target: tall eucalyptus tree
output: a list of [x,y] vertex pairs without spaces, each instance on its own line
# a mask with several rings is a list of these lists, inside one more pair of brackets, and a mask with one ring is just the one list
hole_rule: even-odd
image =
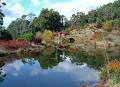
[[3,21],[3,17],[5,16],[3,12],[2,11],[2,7],[6,5],[6,3],[4,2],[1,1],[3,0],[0,0],[0,29],[2,29]]

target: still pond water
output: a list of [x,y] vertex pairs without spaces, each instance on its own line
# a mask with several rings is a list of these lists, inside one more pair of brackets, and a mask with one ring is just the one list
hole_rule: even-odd
[[[63,52],[59,53],[55,51],[50,51],[46,53],[50,55],[45,56],[47,55],[46,54],[38,56],[38,55],[33,57],[30,55],[26,57],[27,56],[14,56],[6,58],[0,59],[0,87],[80,87],[80,85],[84,83],[88,83],[92,85],[98,82],[99,80],[99,71],[98,67],[101,66],[102,66],[102,59],[93,60],[93,62],[91,59],[87,58],[86,54],[84,52],[82,53],[80,52],[71,54]],[[79,59],[76,59],[76,57],[79,57]],[[99,63],[96,63],[96,61],[98,62],[99,60]],[[97,67],[93,67],[97,65]],[[26,53],[25,55],[27,55]]]

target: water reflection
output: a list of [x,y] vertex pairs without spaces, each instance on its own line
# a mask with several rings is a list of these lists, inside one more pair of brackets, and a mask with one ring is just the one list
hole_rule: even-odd
[[2,67],[4,66],[4,62],[0,62],[0,83],[2,83],[3,82],[6,75],[3,70]]
[[3,70],[7,75],[3,83],[1,85],[0,83],[0,87],[41,87],[39,86],[46,87],[78,87],[80,86],[80,82],[87,82],[92,84],[99,80],[99,72],[93,69],[88,67],[87,64],[82,65],[78,65],[74,64],[67,60],[64,61],[59,63],[55,66],[52,68],[45,69],[41,67],[41,65],[38,60],[36,60],[32,58],[28,59],[23,59],[27,62],[23,62],[22,60],[17,60],[12,63],[6,64],[2,67]]
[[[43,87],[80,87],[80,83],[81,84],[84,82],[90,83],[91,85],[95,83],[99,80],[99,72],[96,70],[99,70],[104,64],[104,54],[102,49],[89,49],[89,52],[79,48],[76,50],[71,49],[63,51],[58,50],[50,47],[43,50],[42,52],[32,55],[31,51],[30,54],[30,55],[25,53],[23,56],[23,54],[19,54],[11,55],[7,57],[3,58],[0,58],[0,87]],[[115,51],[111,49],[112,50],[107,50],[110,52],[108,53],[110,58],[118,57],[118,59],[120,55],[119,52],[120,52],[119,49]]]

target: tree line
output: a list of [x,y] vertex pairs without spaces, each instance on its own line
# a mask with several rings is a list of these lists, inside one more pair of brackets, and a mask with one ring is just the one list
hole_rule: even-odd
[[116,22],[120,23],[119,19],[120,21],[120,0],[118,0],[113,3],[109,3],[100,7],[99,7],[96,9],[89,11],[88,14],[86,14],[82,12],[78,12],[75,14],[73,14],[70,20],[71,24],[77,26],[81,27],[82,26],[86,24],[95,23],[102,23],[108,21],[114,20],[114,22]]
[[87,13],[89,14],[86,14],[82,12],[77,12],[77,13],[72,15],[69,21],[64,15],[60,15],[58,11],[54,11],[53,9],[47,9],[43,8],[40,13],[38,17],[36,17],[34,13],[29,13],[28,15],[24,15],[20,18],[18,18],[10,23],[10,24],[7,28],[7,32],[8,30],[11,34],[13,38],[16,38],[24,34],[29,33],[34,33],[38,31],[44,32],[42,31],[46,30],[55,31],[55,32],[64,30],[73,25],[77,27],[82,27],[87,24],[98,23],[98,24],[101,23],[108,21],[113,21],[111,22],[115,25],[120,24],[120,0],[117,0],[112,3],[109,3],[107,4],[92,10]]

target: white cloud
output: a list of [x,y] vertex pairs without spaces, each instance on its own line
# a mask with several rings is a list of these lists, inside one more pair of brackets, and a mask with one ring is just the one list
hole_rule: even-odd
[[39,67],[37,67],[37,66],[31,69],[32,72],[30,74],[31,76],[35,76],[40,74],[45,75],[49,75],[51,71],[52,72],[56,73],[54,72],[59,73],[57,72],[62,73],[67,73],[72,78],[76,81],[80,82],[81,81],[98,81],[99,79],[99,72],[93,69],[88,67],[87,64],[81,65],[77,65],[72,63],[68,61],[62,61],[64,62],[60,62],[57,66],[55,66],[51,69],[52,68],[46,69],[42,69]]
[[39,6],[41,4],[40,0],[30,0],[33,5]]
[[[7,73],[5,74],[9,73],[9,75],[16,76],[20,76],[24,74],[24,75],[37,76],[46,75],[51,75],[51,72],[58,73],[62,75],[62,73],[65,73],[71,77],[69,78],[73,78],[73,80],[77,81],[79,83],[81,81],[98,81],[99,79],[99,72],[93,69],[88,67],[87,64],[82,65],[78,65],[74,64],[69,61],[68,60],[70,59],[64,60],[66,61],[61,62],[57,65],[50,69],[51,68],[47,69],[42,69],[40,66],[39,62],[34,60],[33,59],[34,64],[33,65],[29,64],[31,61],[32,63],[32,61],[28,59],[28,63],[24,64],[21,60],[17,60],[11,63],[7,64],[3,67],[3,71]],[[25,70],[23,73],[24,68]],[[48,77],[49,80],[49,76]]]
[[52,9],[59,11],[59,13],[64,15],[68,17],[66,18],[70,18],[71,15],[77,12],[81,11],[86,13],[91,9],[89,9],[85,7],[83,7],[77,3],[70,2],[68,3],[57,3],[50,6],[50,8],[54,8]]
[[[68,73],[72,78],[76,78],[76,80],[80,81],[78,82],[83,81],[98,81],[99,79],[99,72],[93,69],[88,67],[86,64],[82,65],[80,65],[72,64],[71,62],[67,62],[65,61],[60,63],[52,69],[53,71],[60,72]],[[88,73],[89,71],[89,75]]]
[[14,16],[15,15],[20,16],[24,14],[24,9],[20,3],[17,3],[12,7],[10,9]]
[[[49,9],[51,8],[57,11],[61,14],[64,15],[69,19],[70,19],[71,15],[77,12],[84,12],[86,13],[92,9],[93,9],[107,3],[115,1],[116,0],[72,0],[64,2],[57,2],[56,0],[56,3],[50,3],[50,0],[30,0],[32,4],[32,5],[36,6],[40,6],[42,3],[44,9],[45,8],[49,8]],[[5,19],[4,24],[5,22],[5,26],[9,26],[7,25],[13,20],[21,16],[21,15],[25,13],[25,10],[21,3],[22,0],[14,0],[8,1],[10,0],[4,0],[8,3],[3,9],[3,10],[6,16]]]
[[22,67],[23,67],[24,64],[21,62],[17,60],[15,62],[7,64],[3,67],[3,71],[7,73],[11,73],[12,76],[16,76],[16,77],[20,75],[20,73],[18,72],[20,72]]
[[[73,13],[80,12],[85,12],[86,13],[92,9],[93,9],[100,6],[104,4],[108,4],[107,3],[115,1],[116,0],[72,0],[68,2],[62,2],[51,4],[45,4],[45,6],[43,7],[51,8],[57,11],[59,11],[59,13],[64,15],[67,16],[68,20],[70,18]],[[47,0],[43,0],[45,1]],[[48,0],[47,1],[48,3]]]
[[5,15],[4,21],[4,25],[7,26],[9,25],[11,21],[15,20],[17,18],[22,16],[25,12],[23,7],[20,3],[16,3],[12,6],[7,6],[3,8],[3,12]]
[[10,25],[8,24],[12,23],[10,22],[16,19],[16,17],[5,17],[4,20],[4,26],[6,27]]

